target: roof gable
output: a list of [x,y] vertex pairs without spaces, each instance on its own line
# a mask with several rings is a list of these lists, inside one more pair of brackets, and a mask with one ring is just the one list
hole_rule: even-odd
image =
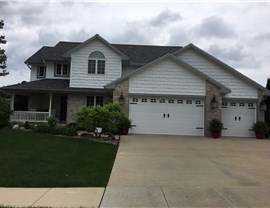
[[104,39],[100,36],[97,33],[96,35],[92,37],[84,42],[75,47],[67,52],[63,54],[63,57],[69,58],[73,52],[74,52],[80,49],[86,45],[94,41],[94,40],[98,40],[102,42],[107,46],[117,53],[118,54],[120,55],[121,59],[127,60],[130,58],[116,48],[111,44]]
[[194,45],[194,44],[191,43],[181,49],[173,53],[175,56],[184,52],[190,49],[193,50],[194,50],[208,59],[212,61],[217,64],[223,68],[241,79],[250,85],[261,90],[263,90],[266,95],[270,95],[270,91],[265,88],[256,82],[247,77],[233,68],[206,52]]
[[116,84],[130,77],[134,76],[140,72],[141,72],[152,66],[161,62],[165,60],[165,59],[169,59],[182,66],[186,68],[191,72],[200,77],[206,80],[207,80],[220,88],[222,93],[230,93],[231,91],[231,90],[222,84],[213,79],[185,62],[168,53],[168,54],[165,55],[149,63],[130,73],[125,76],[120,78],[113,82],[112,82],[105,86],[105,88],[110,89],[114,89]]

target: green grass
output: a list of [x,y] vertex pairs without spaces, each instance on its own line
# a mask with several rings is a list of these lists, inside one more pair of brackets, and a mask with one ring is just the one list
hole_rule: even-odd
[[0,187],[104,187],[107,185],[117,151],[117,146],[107,144],[97,143],[85,140],[64,137],[60,137],[44,134],[0,129]]

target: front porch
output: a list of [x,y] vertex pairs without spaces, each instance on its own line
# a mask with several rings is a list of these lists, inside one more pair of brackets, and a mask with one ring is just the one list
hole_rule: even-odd
[[58,118],[61,123],[65,123],[67,115],[67,95],[58,93],[37,93],[35,92],[31,93],[19,92],[15,92],[17,93],[12,93],[10,107],[13,112],[10,118],[10,122],[26,122],[26,121],[35,123],[40,122],[46,122],[50,116],[54,116]]

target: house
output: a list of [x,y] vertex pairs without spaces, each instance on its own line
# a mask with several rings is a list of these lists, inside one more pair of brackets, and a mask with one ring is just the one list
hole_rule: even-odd
[[43,47],[25,61],[31,72],[30,81],[1,88],[12,96],[11,108],[15,111],[11,117],[12,121],[23,121],[45,122],[50,115],[55,115],[63,122],[67,123],[74,122],[76,118],[76,113],[83,106],[103,105],[109,102],[122,101],[123,107],[131,120],[133,127],[130,133],[149,134],[190,135],[203,136],[208,134],[208,125],[210,120],[214,118],[220,119],[224,123],[223,136],[250,137],[254,135],[251,130],[252,124],[258,120],[264,120],[264,112],[260,107],[265,97],[270,95],[268,90],[219,60],[192,44],[183,47],[111,44],[97,34],[89,39],[82,43],[70,42],[60,42],[53,47]]

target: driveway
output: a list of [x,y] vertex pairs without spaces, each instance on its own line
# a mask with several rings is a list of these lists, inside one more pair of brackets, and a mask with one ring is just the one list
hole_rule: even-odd
[[112,173],[100,207],[270,207],[270,140],[257,140],[253,138],[226,138],[216,139],[201,137],[164,136],[134,135],[130,135],[122,138]]

